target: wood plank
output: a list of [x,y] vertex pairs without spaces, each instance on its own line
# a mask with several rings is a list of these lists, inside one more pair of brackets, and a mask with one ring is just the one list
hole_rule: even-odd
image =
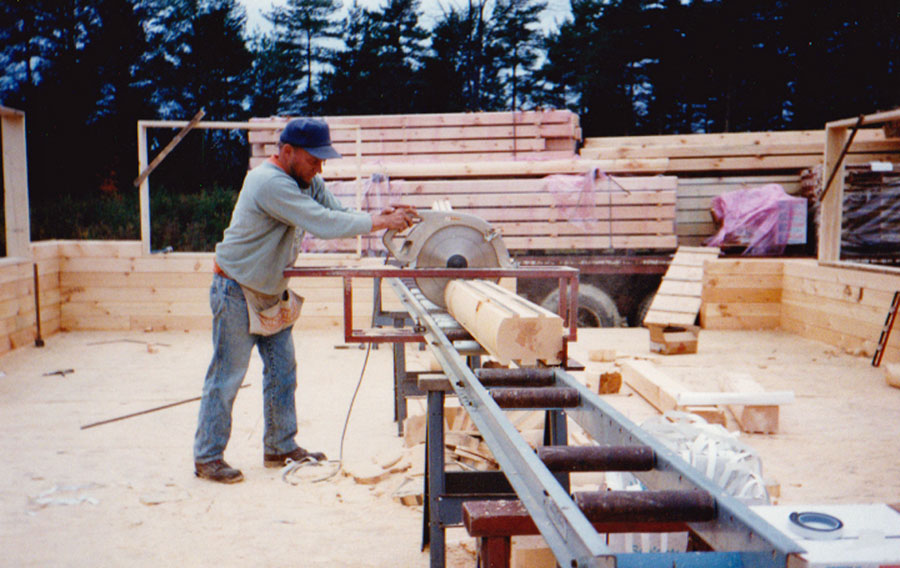
[[770,302],[756,303],[749,302],[736,304],[726,303],[703,302],[700,312],[701,326],[705,329],[729,330],[748,329],[776,329],[781,325],[783,304]]
[[415,126],[422,127],[441,127],[458,125],[473,126],[504,124],[545,124],[552,123],[577,124],[578,116],[570,111],[550,109],[546,110],[509,112],[505,111],[466,113],[436,113],[381,115],[352,115],[324,117],[329,124],[339,125],[344,124],[359,125],[363,127],[388,127],[403,128]]
[[123,258],[134,258],[142,255],[141,241],[136,241],[64,240],[59,240],[58,245],[59,253],[63,258],[78,257]]
[[719,258],[706,264],[705,265],[705,271],[712,276],[719,273],[730,274],[767,274],[780,275],[784,273],[785,259],[747,258]]
[[780,287],[768,288],[760,288],[750,286],[743,288],[732,287],[728,288],[710,288],[704,287],[702,295],[702,301],[705,302],[725,304],[748,303],[780,303],[782,296],[782,291]]
[[[592,160],[588,159],[570,159],[526,160],[519,160],[448,162],[442,164],[407,162],[393,162],[381,164],[365,163],[359,168],[347,160],[339,160],[329,161],[323,169],[323,176],[326,180],[337,179],[353,179],[360,175],[367,177],[377,173],[393,178],[427,178],[431,177],[452,178],[479,177],[513,177],[544,176],[554,174],[582,174],[598,169],[608,173],[631,172],[644,172],[659,173],[667,170],[667,159]],[[251,160],[251,168],[263,160]]]
[[861,266],[851,266],[841,267],[818,264],[815,260],[803,259],[792,259],[785,261],[785,275],[800,276],[805,276],[821,281],[837,283],[845,285],[875,289],[892,292],[900,288],[900,273],[894,272],[890,273],[884,272],[870,271]]
[[[336,181],[328,184],[328,189],[337,196],[350,196],[355,198],[358,188],[365,186],[365,194],[380,192],[393,196],[423,195],[443,195],[457,193],[471,193],[475,194],[496,193],[523,193],[548,191],[548,187],[569,181],[577,183],[586,178],[584,176],[557,174],[540,178],[473,179],[461,180],[420,180],[414,181],[393,179],[388,182],[373,183],[368,179],[360,186],[354,181]],[[591,183],[598,192],[615,190],[637,192],[649,190],[660,191],[676,191],[678,187],[678,179],[674,176],[634,176],[630,177],[608,176],[611,180],[601,179]]]
[[7,112],[0,115],[0,136],[2,140],[2,160],[4,199],[6,256],[28,258],[31,253],[30,241],[31,237],[28,192],[25,113]]
[[540,190],[536,192],[477,193],[453,194],[440,196],[430,195],[411,195],[405,196],[394,193],[381,199],[363,197],[362,208],[380,209],[386,201],[401,200],[417,208],[430,208],[437,198],[448,200],[453,209],[503,207],[556,208],[577,212],[582,210],[589,211],[627,206],[644,206],[651,216],[654,209],[664,212],[669,211],[668,216],[674,216],[674,207],[664,207],[675,203],[675,192],[670,190],[621,192],[566,193]]
[[834,173],[833,180],[827,191],[821,198],[820,204],[818,254],[819,261],[835,261],[840,259],[840,239],[844,185],[844,161],[837,162],[848,135],[847,127],[841,128],[827,128],[826,135],[823,170],[825,176],[824,183],[828,183],[828,178]]
[[460,139],[454,140],[376,141],[362,142],[358,147],[355,143],[347,142],[333,142],[334,148],[344,156],[352,157],[359,151],[368,157],[381,156],[429,155],[436,154],[459,154],[493,152],[534,152],[546,150],[546,142],[540,138],[528,138],[526,139]]
[[739,405],[766,406],[788,404],[794,401],[794,391],[763,391],[756,392],[680,392],[677,398],[678,407],[689,405]]
[[[673,314],[683,314],[691,316],[691,324],[698,313],[701,304],[701,300],[699,296],[676,295],[660,294],[658,292],[644,322],[656,322],[661,321],[655,317],[651,318],[649,312],[654,312],[658,314],[658,317],[666,317],[662,314],[668,315]],[[669,321],[665,323],[676,323]]]
[[[682,158],[721,157],[754,157],[788,155],[803,156],[815,159],[821,159],[824,140],[798,143],[786,143],[774,142],[754,144],[743,144],[732,142],[725,144],[707,144],[673,145],[662,144],[646,145],[629,145],[588,147],[587,155],[593,158],[603,159],[620,158],[652,158],[659,157]],[[875,140],[854,142],[853,153],[900,152],[900,146],[894,140]]]
[[[519,138],[573,138],[578,130],[571,123],[551,123],[547,124],[531,123],[522,123],[514,126],[510,124],[476,125],[447,125],[439,127],[429,126],[415,127],[383,127],[373,126],[360,129],[360,134],[363,141],[377,140],[390,141],[460,140],[468,139]],[[269,130],[253,130],[248,132],[248,141],[252,144],[276,144],[280,133],[279,128]],[[332,142],[355,142],[357,138],[356,129],[335,129],[331,132]]]
[[841,300],[847,302],[851,310],[854,305],[869,306],[886,311],[892,300],[893,292],[868,287],[845,284],[792,275],[784,275],[784,289],[793,290],[806,295],[819,296],[835,300]]
[[[817,130],[742,132],[662,135],[644,135],[617,137],[589,137],[584,139],[584,147],[628,145],[647,146],[656,145],[707,146],[734,144],[756,145],[763,144],[818,144],[820,149],[825,142],[826,134],[824,129]],[[859,141],[877,141],[886,139],[884,132],[874,129],[861,130],[857,137]]]
[[643,360],[629,360],[622,363],[622,377],[628,387],[643,398],[655,408],[663,413],[672,410],[678,408],[677,396],[688,389],[681,382],[666,373],[649,361]]

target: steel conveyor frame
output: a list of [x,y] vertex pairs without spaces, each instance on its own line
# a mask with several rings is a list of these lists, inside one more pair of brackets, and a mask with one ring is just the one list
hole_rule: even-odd
[[[663,445],[587,389],[572,376],[558,369],[555,373],[557,384],[577,389],[581,399],[579,406],[565,411],[601,445],[644,445],[652,448],[656,456],[656,467],[653,471],[634,474],[650,489],[699,489],[708,492],[716,501],[716,517],[714,521],[690,524],[691,530],[713,548],[712,552],[614,554],[576,505],[558,480],[541,461],[507,418],[416,294],[398,278],[389,278],[388,282],[397,294],[410,316],[420,327],[424,340],[440,364],[462,406],[468,413],[490,449],[508,481],[562,567],[626,567],[633,566],[718,567],[723,566],[757,568],[786,566],[788,556],[804,552],[795,543],[701,474]],[[436,565],[432,550],[432,567]]]

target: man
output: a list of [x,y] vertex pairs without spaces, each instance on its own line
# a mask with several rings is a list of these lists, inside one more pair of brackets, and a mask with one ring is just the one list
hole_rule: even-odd
[[310,452],[296,445],[297,425],[295,405],[296,363],[291,330],[302,300],[288,290],[283,270],[295,262],[303,232],[307,231],[319,238],[343,238],[385,229],[404,230],[416,221],[416,211],[406,206],[392,207],[374,215],[345,208],[326,188],[320,174],[325,160],[341,156],[332,146],[328,125],[320,120],[302,118],[289,121],[280,135],[277,153],[247,174],[223,239],[216,247],[210,303],[213,314],[213,356],[205,378],[194,446],[195,475],[224,484],[242,481],[243,473],[224,462],[224,452],[230,436],[233,403],[245,375],[255,345],[263,361],[264,466],[281,468],[287,460],[326,459],[321,452]]

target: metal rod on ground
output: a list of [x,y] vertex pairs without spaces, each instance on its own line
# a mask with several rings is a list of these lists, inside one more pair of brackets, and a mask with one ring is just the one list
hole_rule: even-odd
[[35,347],[44,347],[44,342],[41,333],[40,303],[39,296],[39,280],[37,263],[33,263],[34,292],[36,316],[36,328]]
[[852,128],[851,134],[847,140],[832,169],[822,192],[822,195],[819,197],[820,201],[824,198],[828,191],[849,149],[859,128],[862,126],[865,116],[860,114],[856,123]]
[[[187,403],[201,400],[202,396],[198,396],[160,406],[129,414],[81,426],[82,430],[138,416],[158,411]],[[251,386],[249,383],[238,388],[242,389]]]

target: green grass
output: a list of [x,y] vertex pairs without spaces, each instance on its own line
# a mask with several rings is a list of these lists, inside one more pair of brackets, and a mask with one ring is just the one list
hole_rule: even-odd
[[[140,240],[140,211],[137,191],[124,195],[99,195],[86,198],[63,197],[31,204],[31,229],[33,241],[55,239],[100,240]],[[188,194],[177,194],[161,189],[152,189],[150,211],[152,248],[158,250],[169,247],[178,252],[212,252],[228,224],[237,195],[235,190],[215,187]],[[5,234],[0,231],[0,239],[5,239]]]

